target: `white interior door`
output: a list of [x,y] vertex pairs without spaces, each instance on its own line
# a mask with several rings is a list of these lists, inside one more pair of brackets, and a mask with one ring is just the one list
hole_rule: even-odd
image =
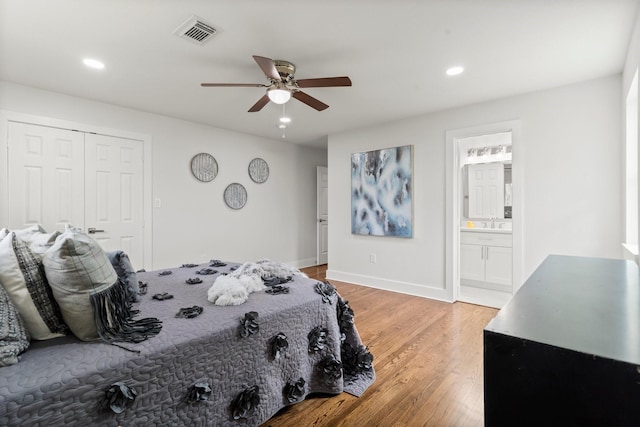
[[485,197],[487,201],[485,208],[489,217],[498,218],[504,218],[504,165],[501,163],[493,163],[485,165]]
[[64,224],[70,223],[79,228],[84,228],[84,133],[75,131],[16,122],[8,122],[8,203],[9,229],[19,229],[40,223],[47,232],[64,231]]
[[317,265],[327,264],[328,260],[328,229],[329,225],[328,214],[328,167],[318,166],[317,169]]
[[87,134],[85,141],[85,221],[87,230],[92,236],[107,251],[121,249],[127,253],[134,266],[142,265],[144,260],[143,237],[144,228],[143,213],[143,141],[96,134]]
[[489,163],[487,164],[481,164],[469,165],[468,172],[469,208],[469,218],[504,218],[504,165],[501,163]]

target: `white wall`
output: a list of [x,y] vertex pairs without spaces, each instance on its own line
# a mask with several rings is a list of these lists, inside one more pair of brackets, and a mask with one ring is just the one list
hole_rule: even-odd
[[[300,266],[315,265],[316,249],[316,165],[326,165],[326,151],[308,148],[143,112],[4,82],[0,82],[0,108],[8,111],[151,135],[152,139],[152,199],[161,198],[161,208],[153,208],[153,265],[145,268],[161,269],[191,262],[203,262],[213,258],[239,262],[267,258]],[[219,174],[211,183],[202,183],[194,179],[190,170],[190,159],[199,152],[212,153],[219,164]],[[232,182],[239,182],[247,188],[248,200],[245,208],[235,211],[227,208],[222,197],[225,187]],[[257,156],[269,162],[270,177],[264,184],[256,184],[247,176],[248,163]]]
[[640,67],[640,4],[637,11],[635,23],[627,53],[627,55],[623,72],[623,93],[625,97],[627,93],[635,72],[638,67]]
[[[524,212],[520,213],[524,220],[523,276],[527,278],[548,254],[562,254],[620,258],[623,232],[621,117],[621,76],[617,75],[583,83],[459,108],[366,129],[329,136],[328,148],[329,184],[331,225],[329,235],[329,278],[446,300],[450,292],[445,291],[445,131],[511,120],[521,120],[524,166]],[[350,235],[350,153],[406,144],[414,144],[414,239],[404,239]],[[378,255],[376,264],[369,263],[370,252]]]
[[[639,5],[636,17],[634,29],[631,38],[623,72],[622,95],[624,101],[628,95],[632,81],[636,72],[640,67],[640,7]],[[637,120],[638,126],[638,130],[637,135],[640,135],[640,112]],[[622,115],[625,121],[622,129],[626,129],[626,116]],[[640,170],[640,158],[638,158],[638,170]],[[639,224],[638,230],[640,230],[640,222]],[[640,243],[640,235],[638,240]]]

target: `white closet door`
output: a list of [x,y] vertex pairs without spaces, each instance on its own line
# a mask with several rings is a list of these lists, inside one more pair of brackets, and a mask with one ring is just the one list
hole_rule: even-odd
[[127,253],[134,267],[142,266],[144,261],[143,240],[144,223],[143,218],[143,141],[93,134],[85,134],[85,159],[86,175],[85,182],[86,228],[93,238],[107,251],[122,249]]
[[77,227],[84,228],[84,133],[43,126],[12,122],[8,122],[8,158],[9,178],[8,193],[9,229],[17,229],[40,223],[47,232],[64,231],[64,224],[70,223]]

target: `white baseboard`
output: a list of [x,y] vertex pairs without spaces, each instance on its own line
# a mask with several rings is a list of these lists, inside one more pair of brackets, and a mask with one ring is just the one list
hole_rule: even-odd
[[292,266],[299,269],[302,268],[316,266],[317,262],[316,258],[308,258],[302,260],[286,262],[285,264]]
[[622,244],[623,248],[623,259],[631,260],[637,263],[638,263],[639,259],[639,246],[636,244],[632,244],[624,243]]
[[452,302],[446,291],[443,287],[396,281],[387,279],[332,270],[328,269],[326,273],[327,280],[333,280],[345,282],[369,287],[384,290],[433,299],[448,302]]
[[495,290],[478,288],[479,287],[465,286],[464,285],[460,287],[458,301],[479,305],[500,309],[511,299],[512,295],[508,292],[503,292]]

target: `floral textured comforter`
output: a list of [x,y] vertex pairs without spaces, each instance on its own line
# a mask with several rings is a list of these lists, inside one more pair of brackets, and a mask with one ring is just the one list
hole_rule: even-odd
[[207,302],[207,292],[218,275],[227,273],[239,264],[220,263],[212,269],[206,264],[138,274],[138,280],[147,284],[147,292],[134,307],[141,311],[139,317],[155,317],[163,321],[162,331],[155,337],[140,343],[122,345],[134,351],[99,342],[82,342],[72,337],[33,342],[16,365],[0,368],[0,425],[128,426],[177,425],[256,426],[266,421],[284,406],[303,400],[310,393],[349,393],[359,397],[375,379],[371,355],[362,344],[353,322],[353,312],[331,285],[297,275],[276,282],[276,292],[253,292],[244,304],[236,306],[217,306]]

